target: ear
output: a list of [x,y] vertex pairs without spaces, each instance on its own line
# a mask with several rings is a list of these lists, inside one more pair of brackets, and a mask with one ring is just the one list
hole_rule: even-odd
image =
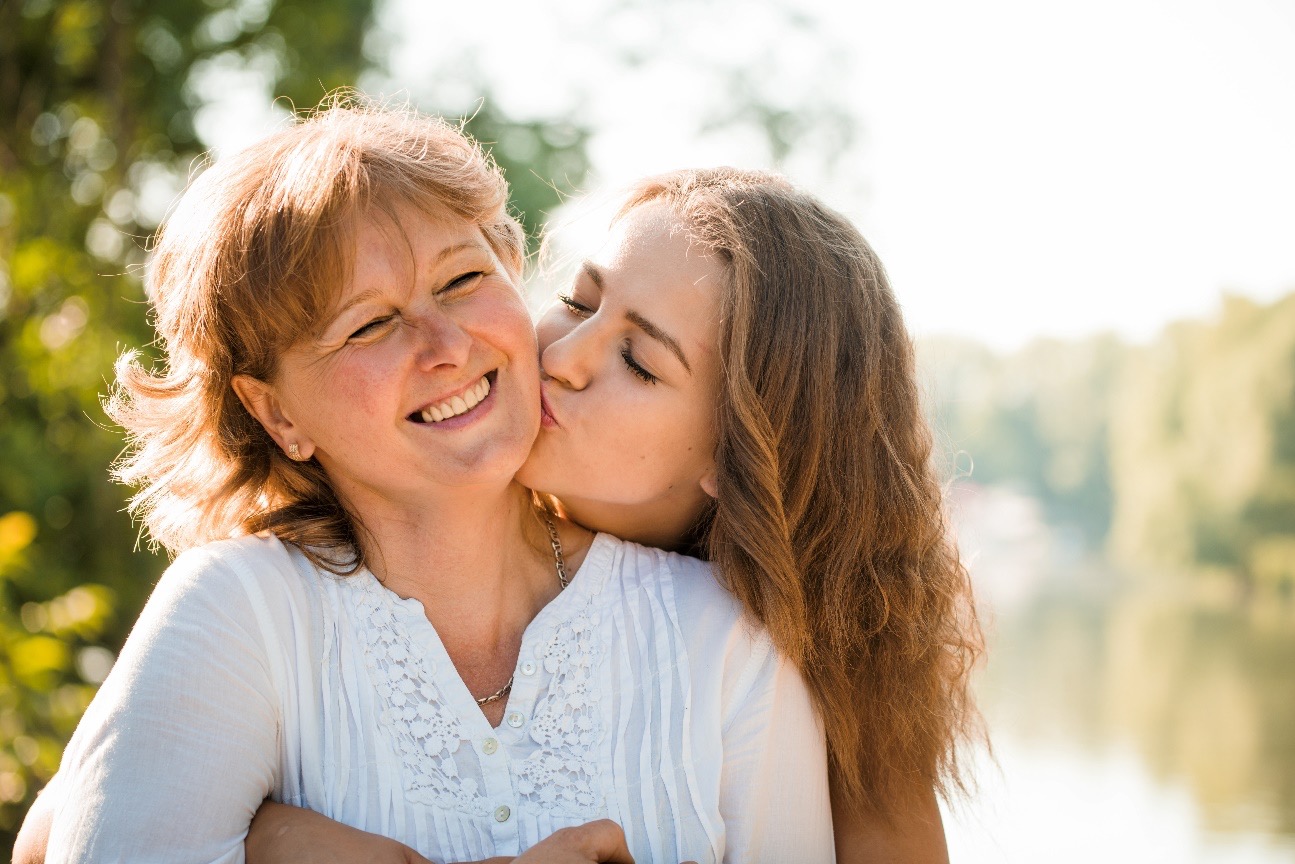
[[280,448],[287,454],[293,444],[298,450],[295,460],[304,461],[312,458],[314,443],[292,421],[286,413],[273,385],[247,375],[236,375],[230,383],[243,406],[263,427]]
[[718,499],[717,486],[717,470],[712,464],[705,472],[702,476],[700,481],[700,485],[702,489],[711,499]]

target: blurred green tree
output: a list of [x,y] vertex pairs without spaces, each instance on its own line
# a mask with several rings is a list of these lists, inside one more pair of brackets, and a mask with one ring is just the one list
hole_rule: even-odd
[[1215,320],[1177,322],[1148,346],[1130,347],[1107,335],[1074,342],[1041,341],[1007,357],[957,340],[928,340],[918,348],[932,396],[929,410],[945,451],[967,455],[957,463],[977,483],[1012,485],[1042,501],[1053,523],[1077,528],[1091,549],[1104,548],[1145,582],[1153,574],[1211,574],[1244,594],[1295,597],[1295,297],[1294,293],[1268,305],[1230,297]]
[[1100,546],[1109,531],[1112,506],[1108,452],[1109,393],[1122,368],[1127,349],[1113,336],[1101,336],[1080,342],[1038,341],[1016,354],[1004,357],[975,344],[954,340],[929,340],[920,345],[920,355],[929,383],[931,417],[946,450],[967,456],[958,463],[963,470],[970,468],[972,482],[1014,486],[1043,502],[1051,522],[1075,529],[1089,546]]
[[[254,70],[263,80],[266,93],[295,106],[312,106],[329,91],[354,84],[373,63],[364,50],[373,15],[373,0],[220,0],[7,0],[0,4],[0,454],[0,798],[0,856],[7,856],[14,832],[37,790],[55,771],[65,743],[166,561],[137,548],[136,529],[123,512],[126,491],[110,483],[106,470],[124,442],[99,409],[116,356],[123,347],[147,345],[152,339],[140,277],[148,239],[205,148],[199,133],[204,102],[229,70]],[[586,131],[562,121],[512,122],[486,104],[468,122],[468,130],[490,144],[515,189],[513,204],[534,233],[546,212],[587,172]]]
[[1268,305],[1229,297],[1217,321],[1179,323],[1154,344],[1134,354],[1115,396],[1110,433],[1115,510],[1112,548],[1121,558],[1141,566],[1174,571],[1189,568],[1220,573],[1237,581],[1244,592],[1295,595],[1295,294]]

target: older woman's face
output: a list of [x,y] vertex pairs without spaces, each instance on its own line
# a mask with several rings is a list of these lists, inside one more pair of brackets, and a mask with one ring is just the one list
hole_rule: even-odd
[[653,545],[673,546],[701,514],[714,487],[715,410],[719,393],[718,304],[725,273],[721,262],[689,242],[682,224],[667,204],[653,202],[635,208],[618,221],[604,245],[583,267],[569,293],[561,294],[539,323],[544,406],[543,425],[531,456],[517,477],[525,485],[558,495],[572,517],[587,526]]
[[476,225],[449,213],[433,218],[410,208],[400,212],[402,233],[381,216],[365,220],[358,232],[354,274],[317,340],[286,352],[273,387],[289,426],[281,431],[281,444],[298,443],[302,458],[318,458],[339,493],[360,510],[376,499],[403,506],[437,489],[507,483],[526,457],[539,426],[537,348],[531,321],[513,280]]

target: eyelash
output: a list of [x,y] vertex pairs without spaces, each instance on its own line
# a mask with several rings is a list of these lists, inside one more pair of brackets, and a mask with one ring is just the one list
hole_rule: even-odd
[[558,294],[556,299],[561,303],[572,313],[582,317],[589,315],[593,310],[586,306],[578,302],[570,295]]
[[378,328],[394,320],[394,316],[389,315],[375,319],[365,324],[351,334],[348,339],[362,338]]
[[[443,288],[436,292],[438,296],[450,293],[486,275],[485,271],[474,271],[464,274],[452,280]],[[350,335],[348,339],[362,338],[378,328],[394,320],[398,315],[387,315],[372,320],[360,327]]]
[[622,346],[620,353],[623,360],[631,373],[647,384],[657,384],[658,378],[643,367],[634,359],[628,343]]
[[437,292],[438,295],[453,291],[457,288],[462,287],[469,282],[476,280],[487,275],[484,271],[474,271],[464,274],[450,281],[444,288]]

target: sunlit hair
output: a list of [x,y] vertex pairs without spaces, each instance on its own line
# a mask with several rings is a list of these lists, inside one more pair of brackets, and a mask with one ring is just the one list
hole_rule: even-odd
[[515,276],[520,272],[524,248],[521,228],[507,212],[507,187],[499,170],[475,143],[441,120],[341,94],[253,147],[218,160],[193,182],[159,232],[146,279],[165,365],[159,370],[146,369],[135,351],[118,360],[116,385],[106,404],[108,415],[128,432],[130,447],[114,471],[118,479],[141,487],[129,505],[154,541],[174,552],[235,534],[269,530],[338,572],[350,572],[364,563],[355,525],[317,462],[289,460],[237,398],[230,382],[239,374],[272,382],[282,353],[323,325],[350,273],[358,221],[381,214],[398,227],[398,207],[412,207],[430,214],[453,213],[479,225],[491,246]]
[[959,746],[979,727],[967,677],[983,648],[967,576],[945,522],[941,487],[931,463],[932,437],[919,403],[912,345],[880,261],[850,222],[777,176],[726,169],[671,173],[641,182],[620,212],[660,199],[669,203],[696,242],[726,264],[727,282],[721,301],[721,396],[717,417],[718,500],[697,538],[725,584],[768,629],[779,648],[799,665],[825,723],[834,785],[853,807],[889,818],[925,783],[946,794],[966,788]]

